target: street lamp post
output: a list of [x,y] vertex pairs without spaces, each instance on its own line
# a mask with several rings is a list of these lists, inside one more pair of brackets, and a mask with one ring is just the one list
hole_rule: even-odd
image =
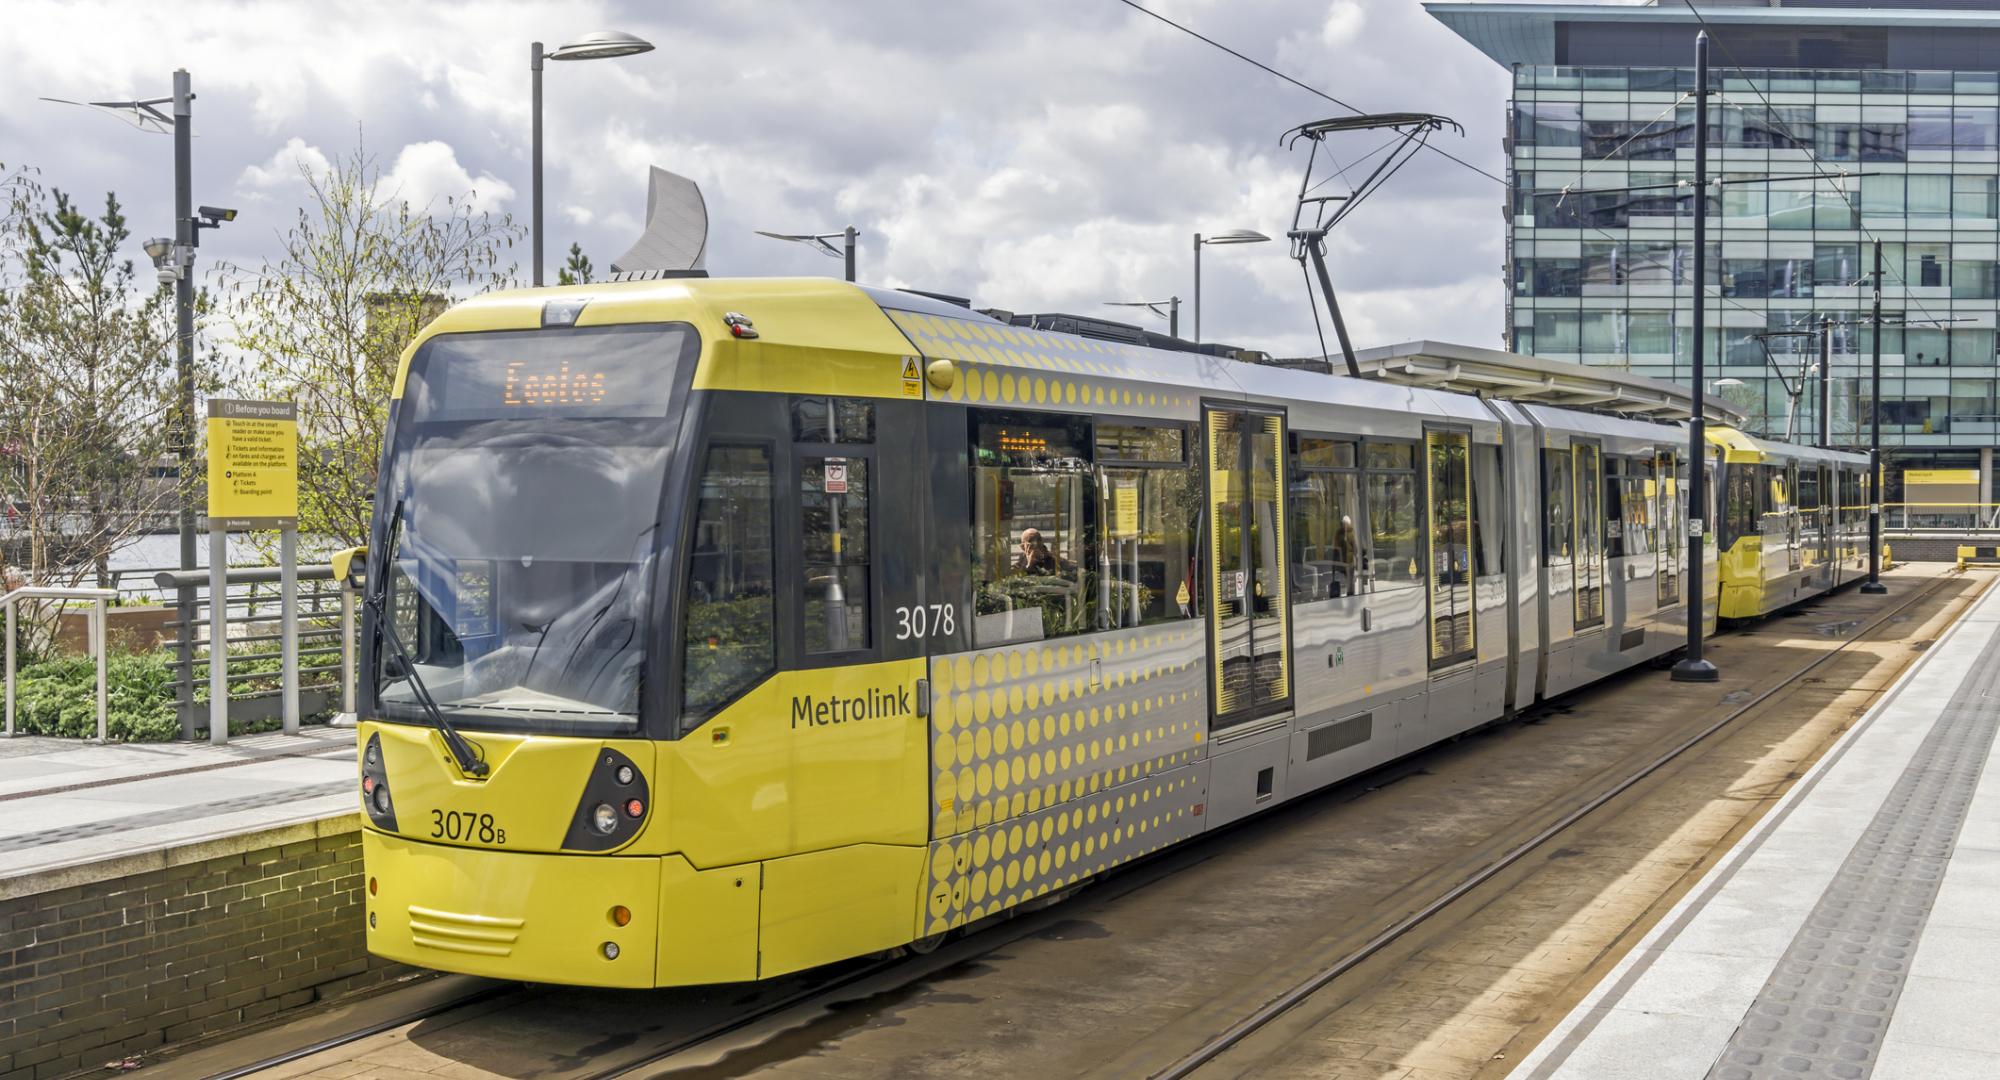
[[[856,282],[856,252],[859,233],[855,226],[849,225],[842,232],[810,234],[786,234],[763,230],[753,230],[759,235],[774,239],[805,244],[830,257],[843,258],[845,281]],[[836,249],[831,242],[835,239],[842,239],[842,246]]]
[[1687,602],[1687,654],[1673,666],[1670,676],[1673,681],[1719,682],[1718,667],[1703,657],[1706,600],[1703,579],[1704,533],[1710,525],[1697,515],[1706,515],[1705,463],[1709,460],[1705,439],[1704,360],[1705,339],[1704,304],[1706,285],[1706,222],[1709,76],[1708,65],[1709,43],[1705,30],[1696,38],[1696,124],[1693,293],[1692,304],[1693,328],[1690,437],[1687,575],[1690,587]]
[[1881,310],[1882,254],[1881,240],[1877,239],[1873,245],[1872,289],[1873,293],[1871,367],[1869,475],[1867,493],[1869,501],[1869,579],[1860,586],[1860,592],[1867,594],[1883,594],[1888,591],[1878,578],[1881,547],[1880,387],[1882,318]]
[[1201,315],[1201,253],[1204,245],[1244,244],[1270,241],[1269,237],[1255,231],[1238,229],[1226,231],[1206,238],[1200,233],[1193,234],[1194,278],[1192,301],[1193,329],[1193,340],[1198,344],[1202,338]]
[[545,52],[543,42],[531,42],[531,185],[532,285],[540,287],[544,282],[542,75],[544,60],[571,61],[621,57],[651,51],[654,45],[633,35],[616,31],[598,31],[583,36],[550,52]]
[[1819,389],[1819,405],[1818,444],[1823,449],[1832,449],[1832,428],[1830,414],[1831,318],[1823,316],[1820,324]]
[[[198,217],[192,202],[191,153],[193,95],[190,75],[184,68],[173,71],[171,97],[140,100],[78,103],[107,112],[129,114],[126,118],[142,131],[173,134],[175,235],[172,239],[156,238],[145,241],[142,247],[155,265],[160,282],[172,282],[175,288],[176,326],[176,394],[173,437],[179,484],[178,517],[179,569],[190,570],[196,567],[197,543],[193,495],[195,447],[194,431],[195,387],[193,372],[194,300],[192,266],[201,228],[213,228],[236,217],[236,210],[201,206]],[[193,656],[192,621],[187,621],[177,636],[176,660],[184,693],[191,694]],[[194,723],[191,696],[179,702],[183,736],[193,738]],[[194,587],[179,588],[176,601],[184,620],[192,620]],[[160,112],[158,106],[171,103],[171,119]]]

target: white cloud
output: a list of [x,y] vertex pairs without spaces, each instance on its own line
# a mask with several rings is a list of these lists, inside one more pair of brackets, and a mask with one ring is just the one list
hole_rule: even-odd
[[442,206],[446,199],[461,200],[477,211],[496,212],[516,194],[512,185],[485,172],[475,179],[459,162],[453,148],[445,142],[432,140],[403,146],[390,170],[380,179],[377,190],[380,195],[401,200],[420,211]]
[[237,190],[254,198],[263,197],[273,190],[301,184],[307,176],[318,177],[330,171],[331,165],[328,158],[318,147],[307,144],[301,137],[293,136],[265,162],[246,166],[237,180]]
[[[196,196],[212,202],[231,186],[244,198],[244,221],[204,239],[204,256],[255,265],[270,251],[303,191],[292,179],[364,144],[383,166],[385,187],[418,206],[475,192],[475,205],[525,218],[529,135],[527,42],[560,40],[561,28],[620,27],[660,44],[659,51],[614,61],[551,65],[544,85],[550,248],[560,253],[574,240],[602,267],[636,239],[645,201],[645,168],[655,163],[697,179],[709,201],[711,270],[726,274],[838,274],[838,262],[750,231],[860,228],[862,279],[975,295],[981,305],[1113,315],[1102,301],[1191,295],[1190,232],[1255,227],[1279,242],[1213,250],[1204,261],[1204,328],[1210,336],[1278,352],[1316,349],[1302,278],[1283,241],[1304,156],[1274,146],[1281,130],[1341,110],[1121,5],[1050,0],[869,0],[660,5],[633,0],[459,0],[431,6],[356,0],[332,20],[295,5],[194,0],[136,8],[98,0],[12,0],[8,13],[24,32],[0,39],[0,91],[16,99],[160,94],[173,66],[189,67],[197,89]],[[1497,173],[1506,74],[1406,0],[1162,0],[1162,12],[1363,109],[1439,111],[1468,123],[1468,138],[1439,137],[1444,148]],[[1495,344],[1502,309],[1500,185],[1429,154],[1403,171],[1331,238],[1333,268],[1358,345],[1401,335]],[[172,219],[163,144],[77,110],[35,105],[0,113],[0,160],[40,165],[51,181],[74,191],[116,186],[142,235]],[[33,45],[36,41],[92,39],[91,65]],[[1375,142],[1329,147],[1348,162]]]

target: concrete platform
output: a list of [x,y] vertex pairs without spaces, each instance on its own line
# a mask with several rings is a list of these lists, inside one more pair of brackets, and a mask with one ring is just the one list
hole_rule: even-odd
[[2000,1077],[2000,821],[2000,591],[1989,591],[1821,760],[1728,856],[1719,862],[1510,1075],[1514,1080],[1714,1077],[1729,1080],[1775,1077]]
[[23,878],[290,825],[356,813],[358,802],[353,728],[307,727],[298,735],[269,734],[240,738],[224,746],[195,743],[93,745],[37,736],[0,740],[0,897],[19,893]]

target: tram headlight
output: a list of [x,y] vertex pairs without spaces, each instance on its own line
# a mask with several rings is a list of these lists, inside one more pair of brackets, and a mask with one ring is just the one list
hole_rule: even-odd
[[372,800],[377,813],[386,816],[390,811],[390,802],[389,793],[386,786],[377,785],[372,794]]
[[606,960],[616,960],[620,954],[619,946],[614,942],[607,941],[602,944],[601,949],[601,953]]
[[562,847],[568,851],[601,852],[611,851],[632,841],[644,827],[651,794],[647,775],[638,763],[617,747],[603,745],[592,758],[590,773],[580,793]]

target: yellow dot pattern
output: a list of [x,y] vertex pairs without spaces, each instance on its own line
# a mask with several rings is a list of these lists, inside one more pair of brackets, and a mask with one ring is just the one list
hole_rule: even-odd
[[[1121,799],[1185,772],[1189,780],[1146,799],[1174,797],[1170,807],[1187,813],[1162,819],[1185,823],[1189,834],[1200,829],[1198,809],[1206,801],[1201,777],[1207,712],[1202,624],[1188,621],[1080,637],[999,647],[932,660],[932,906],[942,894],[945,905],[927,918],[953,926],[1041,893],[1006,886],[994,897],[982,893],[999,883],[974,884],[961,864],[991,830],[1008,828],[1052,814],[1083,813],[1076,825],[1094,827],[1108,806],[1115,817]],[[1155,846],[1151,825],[1130,844],[1111,836],[1113,856],[1063,855],[1066,863],[1083,857],[1083,868],[1034,881],[1052,888]],[[952,887],[968,890],[954,898]]]
[[1182,766],[932,843],[920,937],[937,934],[1055,891],[1201,832],[1206,799],[1206,766],[1193,764]]
[[931,397],[972,404],[1031,406],[1047,410],[1121,413],[1189,420],[1197,419],[1200,394],[1209,382],[1201,376],[1196,356],[1002,325],[990,322],[891,310],[887,314],[924,358],[952,360],[960,371],[948,391],[931,390]]

